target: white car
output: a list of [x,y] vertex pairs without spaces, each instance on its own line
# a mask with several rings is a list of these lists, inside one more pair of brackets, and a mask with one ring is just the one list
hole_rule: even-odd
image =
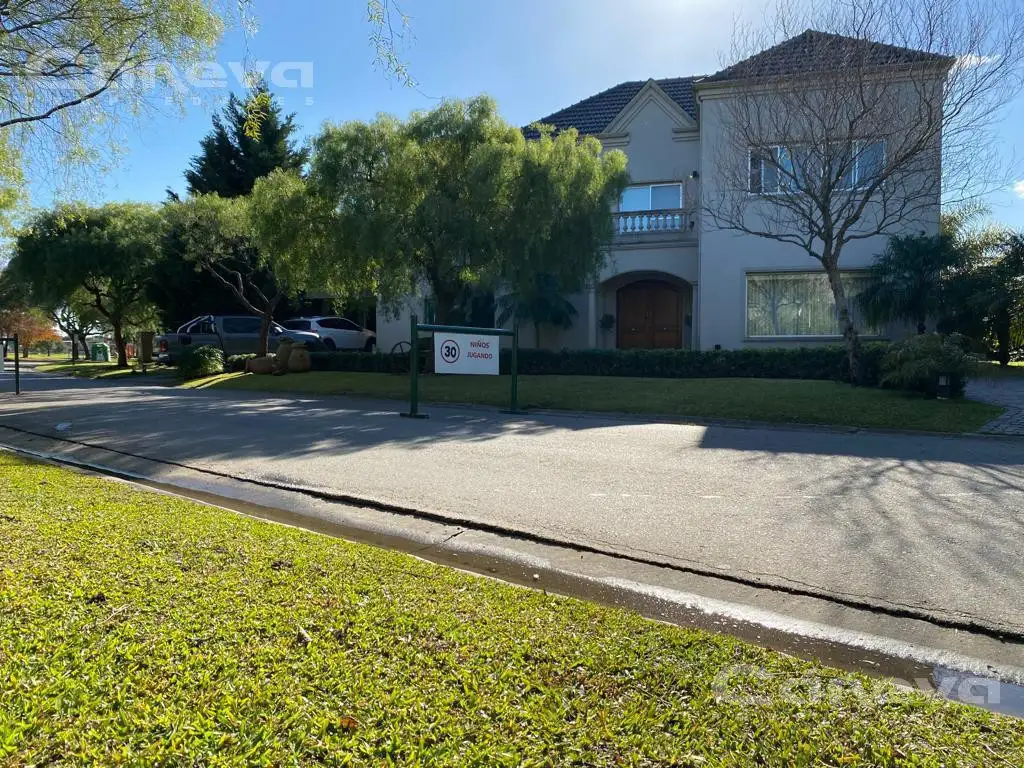
[[281,326],[287,330],[311,332],[319,335],[325,346],[331,350],[360,350],[368,352],[374,351],[376,344],[376,334],[372,331],[361,327],[348,319],[336,317],[318,317],[296,318],[282,322]]

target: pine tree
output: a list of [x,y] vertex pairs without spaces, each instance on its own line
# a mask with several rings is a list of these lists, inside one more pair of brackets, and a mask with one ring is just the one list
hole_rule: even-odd
[[[248,195],[258,179],[279,168],[287,170],[301,170],[308,158],[307,150],[296,147],[292,136],[296,129],[294,113],[282,117],[280,103],[262,84],[244,101],[232,94],[223,110],[213,118],[213,130],[202,140],[200,153],[192,159],[191,166],[185,173],[189,195],[214,193],[226,198]],[[245,129],[248,116],[246,104],[257,102],[267,105],[260,121],[258,137]]]

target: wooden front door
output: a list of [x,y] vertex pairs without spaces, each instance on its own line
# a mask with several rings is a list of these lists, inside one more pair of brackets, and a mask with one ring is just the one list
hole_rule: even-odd
[[682,346],[681,307],[680,289],[668,283],[657,281],[642,281],[628,284],[617,292],[617,307],[618,347],[622,349],[639,348],[678,348]]

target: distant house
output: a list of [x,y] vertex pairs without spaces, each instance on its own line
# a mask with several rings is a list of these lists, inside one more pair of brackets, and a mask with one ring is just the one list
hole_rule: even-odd
[[[537,121],[560,129],[573,128],[598,138],[605,149],[620,149],[627,155],[631,182],[612,215],[616,236],[598,280],[584,293],[570,297],[579,314],[569,330],[541,327],[541,346],[548,348],[649,348],[726,349],[838,341],[840,335],[832,293],[819,263],[795,246],[720,228],[701,214],[715,185],[721,183],[720,155],[712,150],[729,129],[727,104],[738,85],[760,75],[784,76],[805,74],[813,68],[807,52],[828,50],[836,44],[863,42],[809,31],[712,75],[624,82]],[[853,242],[844,250],[841,263],[852,293],[857,292],[857,272],[870,264],[891,233],[938,233],[940,201],[936,194],[933,205],[917,206],[914,217],[881,234]],[[408,314],[429,312],[429,296],[410,300],[396,318],[378,310],[377,327],[380,350],[388,351],[395,342],[409,339]],[[750,163],[750,194],[770,198],[771,168],[744,152],[743,163]],[[933,55],[872,43],[890,62]],[[887,151],[884,142],[865,137],[864,158]],[[866,335],[888,336],[902,333],[902,328],[865,329]],[[532,344],[533,332],[522,334],[522,344]],[[926,173],[941,174],[938,161]]]

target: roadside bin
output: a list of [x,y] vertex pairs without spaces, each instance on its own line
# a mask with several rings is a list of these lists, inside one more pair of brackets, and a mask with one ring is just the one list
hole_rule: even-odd
[[101,343],[92,344],[90,357],[93,362],[110,362],[110,350],[108,345]]

